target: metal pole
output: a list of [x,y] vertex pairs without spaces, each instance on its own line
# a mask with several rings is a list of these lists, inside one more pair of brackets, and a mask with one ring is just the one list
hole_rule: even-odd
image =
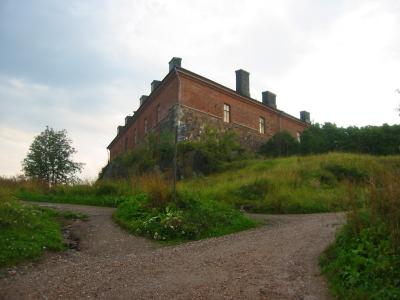
[[179,124],[177,123],[180,121],[176,120],[175,121],[175,136],[174,149],[173,168],[173,201],[176,202],[176,191],[177,173],[177,152],[178,134],[178,128]]

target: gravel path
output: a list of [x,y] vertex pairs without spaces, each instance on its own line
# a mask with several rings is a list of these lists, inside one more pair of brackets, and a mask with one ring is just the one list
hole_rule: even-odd
[[54,208],[83,212],[89,216],[89,221],[75,221],[71,228],[72,234],[80,239],[79,251],[69,250],[63,253],[50,253],[38,262],[30,266],[18,267],[16,274],[0,279],[0,299],[76,299],[89,298],[112,299],[317,299],[330,299],[325,282],[318,269],[318,256],[333,239],[336,229],[344,220],[343,214],[281,215],[250,215],[255,218],[267,221],[268,225],[235,234],[173,246],[162,247],[158,244],[126,233],[112,222],[111,215],[114,209],[64,204],[43,204]]

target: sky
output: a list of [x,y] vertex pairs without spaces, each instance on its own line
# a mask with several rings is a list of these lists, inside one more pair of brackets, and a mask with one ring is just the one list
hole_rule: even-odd
[[93,180],[108,160],[107,146],[116,135],[118,125],[124,124],[124,117],[138,108],[140,95],[150,93],[150,81],[162,79],[168,73],[168,62],[173,56],[181,57],[183,67],[229,87],[235,89],[235,70],[242,68],[250,72],[250,90],[252,98],[261,100],[261,92],[267,90],[277,93],[277,108],[298,117],[301,110],[310,111],[312,122],[331,122],[341,126],[362,126],[400,123],[400,118],[396,109],[400,103],[400,94],[395,91],[400,88],[400,1],[316,0],[249,1],[241,0],[167,0],[163,1],[143,0],[74,0],[62,1],[46,0],[24,1],[0,0],[0,158],[0,176],[13,176],[21,174],[21,162],[26,155],[33,138],[48,126],[57,130],[66,129],[77,151],[74,160],[86,164],[80,177]]

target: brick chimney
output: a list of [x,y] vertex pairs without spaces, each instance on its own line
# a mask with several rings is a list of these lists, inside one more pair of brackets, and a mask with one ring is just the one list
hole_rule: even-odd
[[181,64],[182,58],[176,57],[174,57],[170,60],[169,65],[169,72],[175,68],[177,67],[181,67]]
[[122,131],[124,127],[125,126],[118,126],[117,129],[117,134],[119,135]]
[[236,92],[246,97],[250,97],[249,84],[249,72],[246,71],[242,69],[240,69],[235,71],[236,73]]
[[263,93],[262,91],[262,103],[265,105],[275,109],[277,108],[276,103],[276,95],[273,93],[268,91],[264,91]]
[[311,123],[310,118],[310,113],[306,111],[301,111],[300,114],[300,119],[304,122],[308,123],[309,124]]
[[129,115],[125,117],[125,125],[127,125],[131,119],[132,117],[133,116],[129,116]]
[[151,92],[152,92],[158,87],[161,82],[162,81],[157,80],[153,80],[151,83]]
[[142,95],[140,98],[140,106],[147,100],[148,96],[146,95]]

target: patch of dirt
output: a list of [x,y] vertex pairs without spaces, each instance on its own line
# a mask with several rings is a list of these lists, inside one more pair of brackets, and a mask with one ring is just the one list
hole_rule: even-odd
[[79,299],[83,298],[118,299],[278,299],[330,299],[324,279],[319,273],[318,256],[334,238],[335,231],[344,221],[344,214],[276,215],[249,215],[267,223],[265,226],[231,235],[172,246],[161,247],[160,244],[138,237],[133,236],[120,229],[110,218],[115,209],[64,204],[40,204],[59,209],[81,212],[89,216],[89,220],[73,222],[68,230],[73,237],[79,239],[79,251],[69,250],[63,253],[48,253],[39,262],[17,268],[15,274],[0,279],[0,299]]

